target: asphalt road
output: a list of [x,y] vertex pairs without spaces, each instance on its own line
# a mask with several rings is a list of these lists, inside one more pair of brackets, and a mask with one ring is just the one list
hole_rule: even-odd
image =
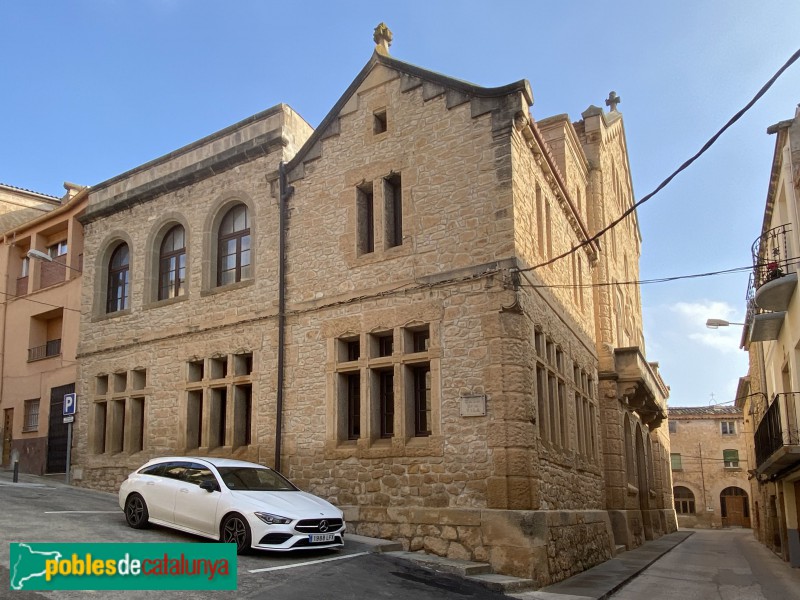
[[136,531],[128,527],[115,495],[66,486],[57,482],[34,483],[32,478],[25,478],[23,483],[13,484],[6,478],[0,478],[0,598],[16,600],[47,598],[81,599],[90,598],[153,598],[156,593],[159,600],[202,598],[247,598],[268,600],[370,598],[391,598],[421,600],[463,599],[494,600],[506,597],[454,576],[432,573],[409,563],[371,552],[373,543],[347,540],[345,549],[340,551],[325,550],[296,553],[258,553],[238,558],[238,590],[234,592],[71,591],[39,592],[11,591],[9,583],[9,542],[189,542],[201,544],[215,542],[159,527]]
[[756,541],[750,529],[725,529],[721,530],[696,530],[693,535],[666,554],[624,587],[610,597],[616,600],[711,600],[800,600],[800,569],[792,569],[772,552]]

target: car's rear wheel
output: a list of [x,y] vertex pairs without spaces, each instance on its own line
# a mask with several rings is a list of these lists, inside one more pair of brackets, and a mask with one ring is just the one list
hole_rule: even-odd
[[223,520],[221,527],[221,541],[224,543],[235,543],[237,548],[237,554],[245,554],[251,547],[251,533],[249,525],[245,517],[237,513],[232,513]]
[[125,514],[126,520],[129,526],[135,529],[141,529],[146,528],[149,524],[149,514],[145,500],[138,494],[134,493],[128,496],[125,505]]

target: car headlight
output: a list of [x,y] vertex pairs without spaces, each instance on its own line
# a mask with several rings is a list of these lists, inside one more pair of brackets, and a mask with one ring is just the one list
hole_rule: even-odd
[[288,524],[292,522],[292,519],[278,515],[268,513],[260,512],[253,513],[261,520],[266,523],[270,525],[283,524]]

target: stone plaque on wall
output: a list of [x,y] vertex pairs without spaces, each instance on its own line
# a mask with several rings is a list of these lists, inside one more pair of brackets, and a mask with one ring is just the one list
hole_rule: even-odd
[[461,396],[461,404],[460,413],[462,417],[486,416],[486,395],[472,395],[470,396]]

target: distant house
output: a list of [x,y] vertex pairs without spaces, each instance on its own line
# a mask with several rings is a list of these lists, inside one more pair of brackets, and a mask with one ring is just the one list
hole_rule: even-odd
[[703,407],[669,407],[669,424],[674,503],[679,526],[689,528],[751,527],[751,499],[749,494],[748,469],[753,468],[748,464],[745,423],[741,409],[736,407],[715,405]]
[[[77,219],[87,204],[87,189],[65,183],[67,191],[61,200],[35,194],[35,206],[7,212],[0,217],[0,222],[17,224],[5,230],[0,252],[0,283],[2,310],[0,314],[0,408],[3,430],[2,465],[10,465],[13,451],[18,457],[20,471],[32,473],[64,473],[66,469],[67,427],[63,421],[62,406],[65,394],[74,392],[77,375],[76,353],[78,337],[83,249],[82,227]],[[28,202],[34,193],[24,191],[23,195]],[[0,197],[9,192],[7,186],[0,190]],[[39,253],[39,257],[28,256],[30,250]]]
[[740,381],[736,402],[752,422],[749,439],[753,469],[751,483],[755,510],[754,531],[761,542],[780,555],[794,567],[800,567],[800,298],[797,292],[798,260],[800,251],[800,108],[796,108],[794,117],[771,126],[766,131],[775,137],[775,148],[767,181],[767,192],[763,218],[758,236],[752,244],[753,271],[747,293],[747,310],[742,345],[750,354],[750,370]]

